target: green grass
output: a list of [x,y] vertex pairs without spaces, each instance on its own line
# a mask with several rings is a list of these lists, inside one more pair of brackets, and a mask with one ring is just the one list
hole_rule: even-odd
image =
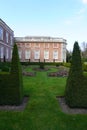
[[[24,111],[20,112],[6,111],[0,111],[0,130],[87,130],[87,115],[79,115],[81,114],[74,115],[70,114],[66,114],[62,112],[57,100],[56,101],[56,96],[60,95],[64,95],[64,91],[66,82],[66,78],[63,78],[47,77],[47,72],[37,72],[36,77],[23,77],[24,83],[24,92],[25,94],[30,96],[28,103]],[[54,68],[51,70],[49,71],[54,71]]]

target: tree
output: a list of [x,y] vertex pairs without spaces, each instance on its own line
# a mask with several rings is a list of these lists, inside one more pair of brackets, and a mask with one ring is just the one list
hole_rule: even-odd
[[13,81],[14,86],[17,88],[17,94],[19,103],[22,101],[23,97],[23,84],[22,75],[22,71],[19,59],[18,50],[17,46],[15,43],[14,45],[12,57],[11,71],[11,74],[14,80]]
[[19,60],[17,45],[15,43],[14,45],[12,57],[11,70],[10,74],[0,74],[0,105],[18,105],[22,102],[23,98],[23,88],[22,75],[21,66]]
[[66,53],[66,62],[71,62],[72,58],[72,52],[67,50]]
[[65,100],[67,104],[71,107],[87,107],[87,102],[84,97],[85,97],[85,95],[87,100],[87,88],[84,84],[84,80],[82,67],[81,54],[80,49],[77,41],[76,43],[75,41],[72,55],[72,60],[70,69],[68,79],[67,77],[67,81],[65,91]]
[[87,63],[87,43],[85,42],[83,42],[82,45],[82,57],[83,61],[86,61]]

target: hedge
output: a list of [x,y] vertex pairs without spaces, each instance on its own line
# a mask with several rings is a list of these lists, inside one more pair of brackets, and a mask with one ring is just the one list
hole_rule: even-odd
[[14,78],[11,74],[2,74],[4,75],[0,75],[0,105],[19,105],[21,103],[20,100],[20,89],[19,91],[17,84],[16,86],[16,82]]
[[59,66],[64,64],[61,62],[21,62],[21,65],[26,65],[24,66],[33,65],[40,65],[40,63],[44,63],[42,64],[47,65]]

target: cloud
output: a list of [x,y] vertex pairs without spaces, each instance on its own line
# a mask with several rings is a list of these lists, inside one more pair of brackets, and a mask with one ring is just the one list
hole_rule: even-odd
[[87,4],[87,0],[83,0],[81,1],[85,4]]
[[80,9],[77,13],[77,15],[81,15],[85,13],[86,9],[85,11],[85,8]]
[[77,23],[77,24],[83,21],[85,17],[86,13],[86,9],[84,8],[82,8],[76,12],[73,16],[65,20],[65,24],[68,25],[72,25]]

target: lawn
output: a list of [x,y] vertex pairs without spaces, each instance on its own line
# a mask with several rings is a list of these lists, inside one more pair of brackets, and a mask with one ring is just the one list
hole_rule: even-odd
[[[47,72],[38,72],[37,70],[36,75],[36,77],[23,77],[24,85],[24,91],[25,95],[30,95],[28,103],[24,111],[19,112],[15,111],[0,111],[0,130],[87,130],[87,115],[77,114],[78,115],[66,114],[62,112],[57,100],[56,101],[56,96],[60,95],[64,95],[64,91],[66,82],[66,78],[49,77],[47,76]],[[56,68],[52,68],[52,69],[48,71],[56,71]],[[31,68],[27,68],[27,71],[32,71],[32,69]]]

